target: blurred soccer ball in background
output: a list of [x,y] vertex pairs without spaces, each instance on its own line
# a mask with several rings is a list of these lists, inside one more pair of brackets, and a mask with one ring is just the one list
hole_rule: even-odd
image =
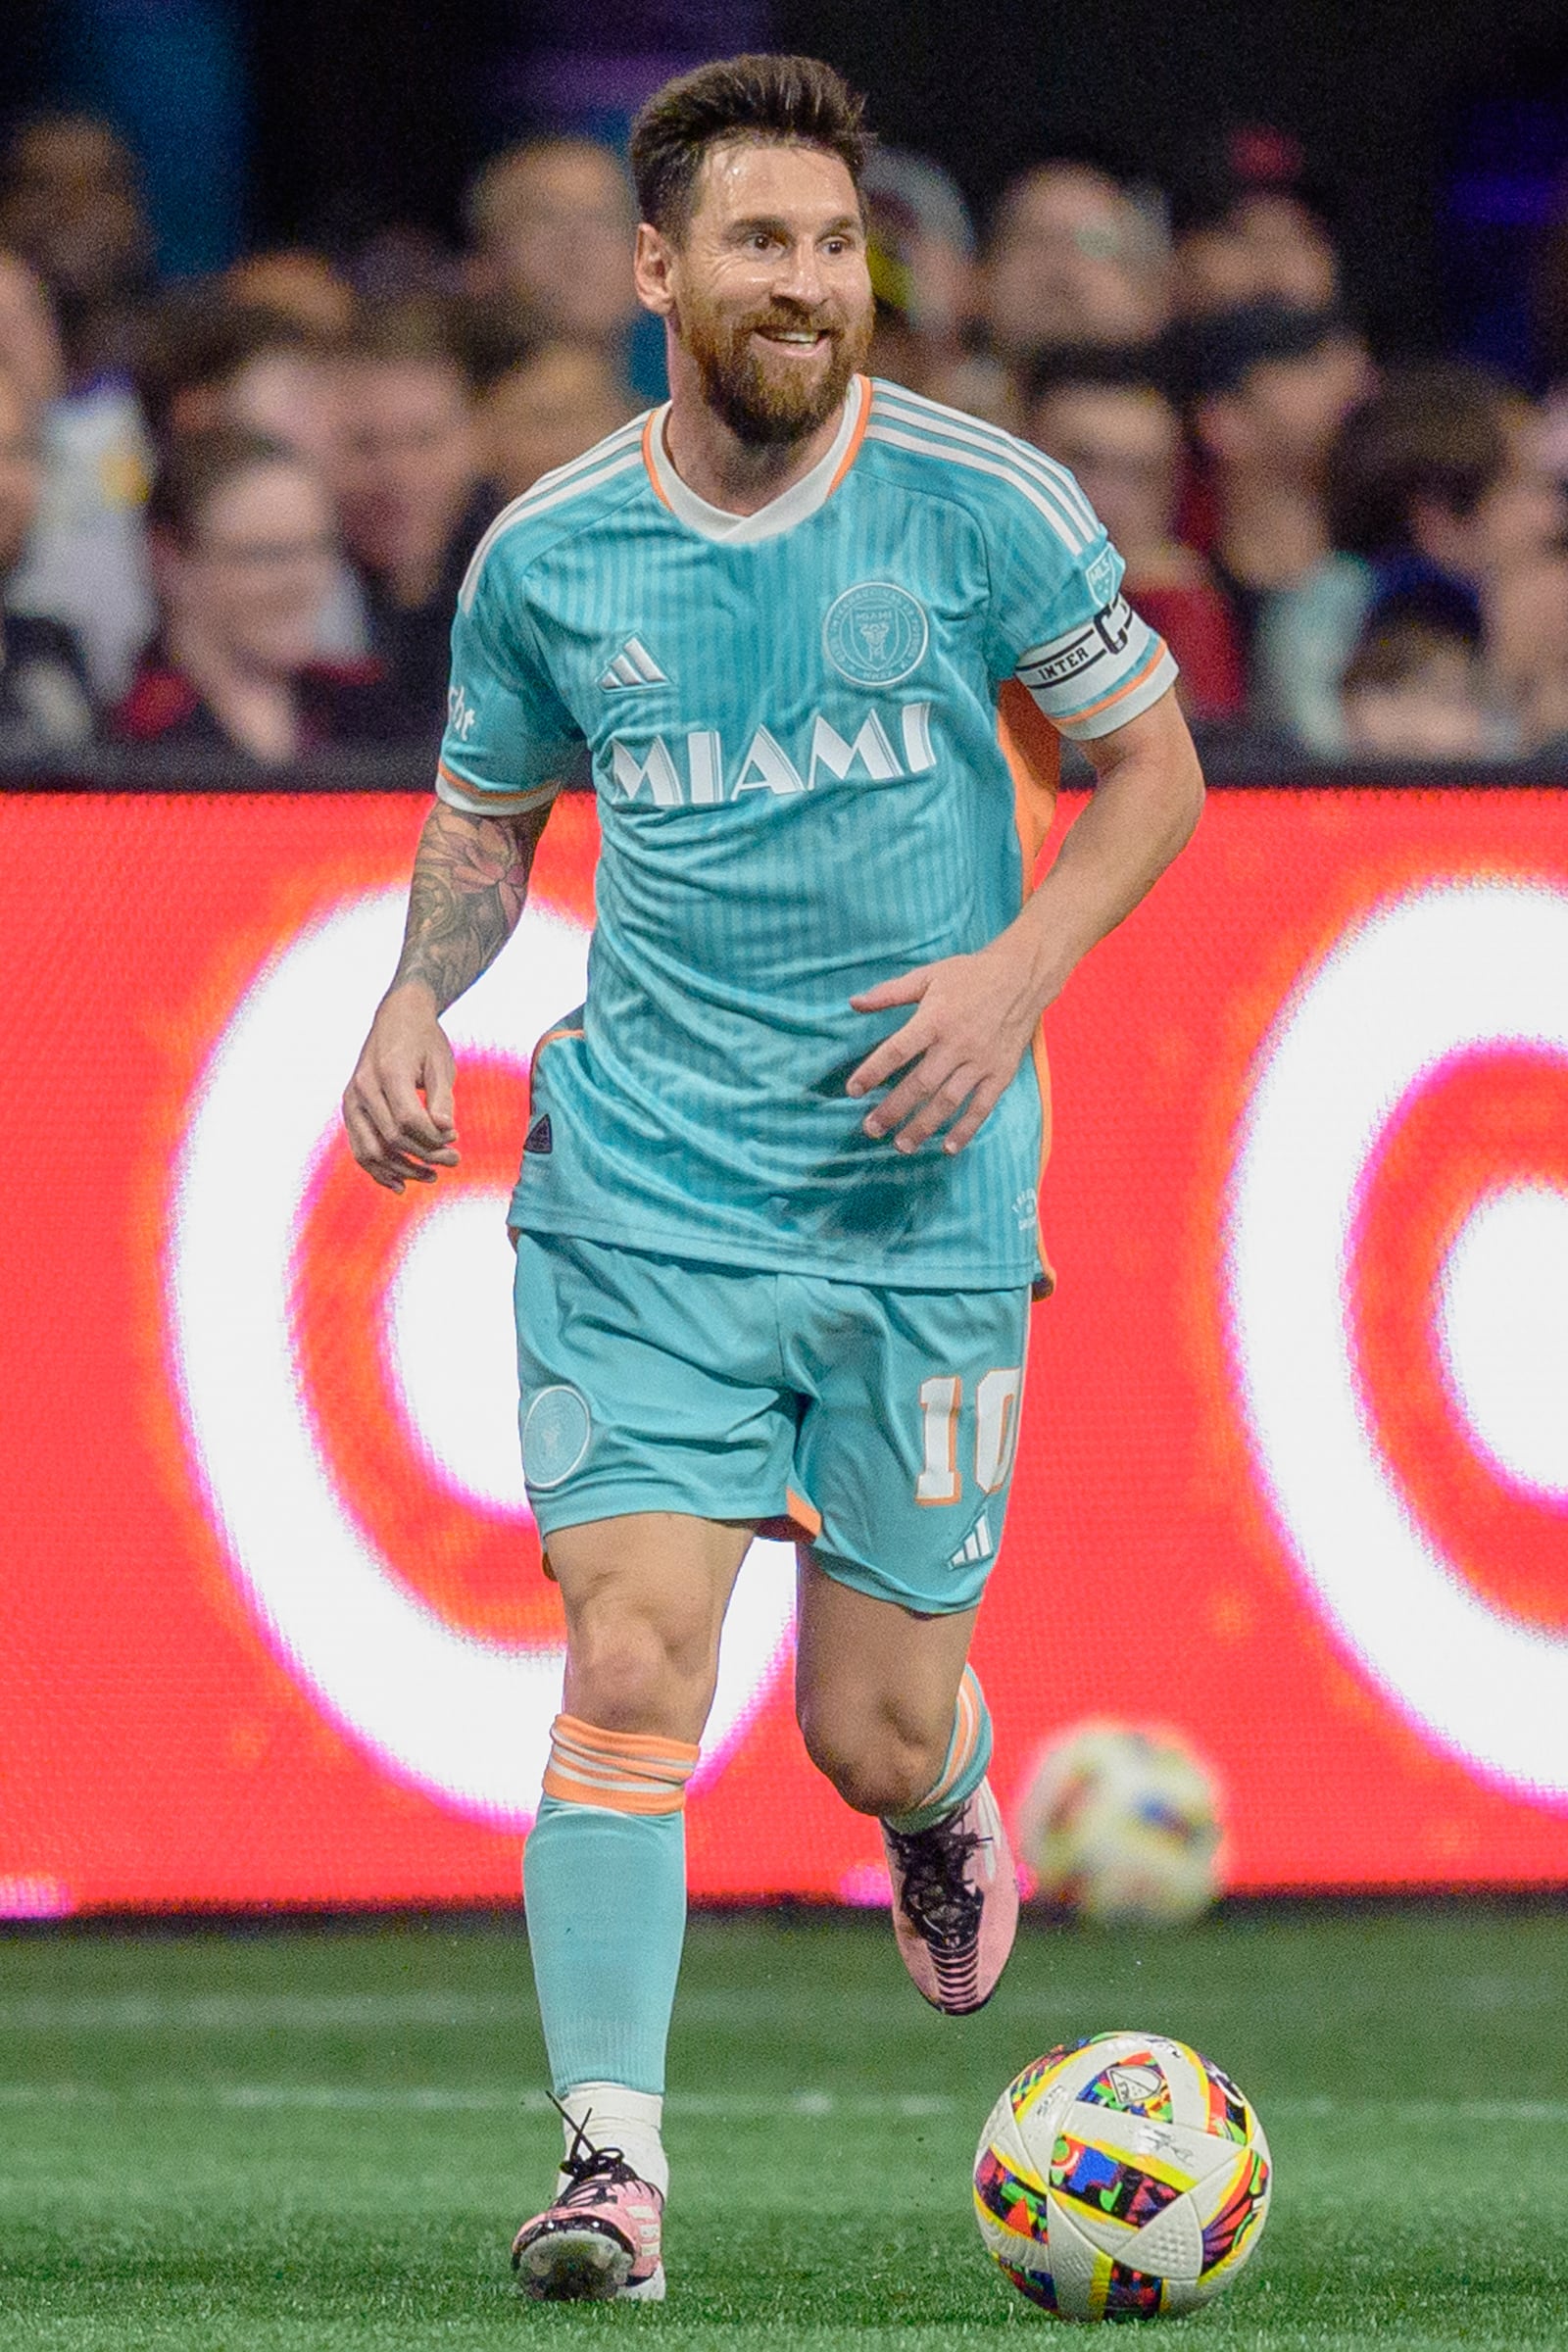
[[1116,2032],[1052,2050],[1017,2077],[998,2100],[981,2136],[974,2168],[974,2204],[982,2238],[1004,2274],[1032,2303],[1064,2320],[1110,2321],[1180,2314],[1205,2304],[1238,2275],[1261,2236],[1271,2191],[1271,2162],[1261,2126],[1239,2087],[1211,2062],[1170,2037]]
[[1198,1918],[1218,1892],[1221,1825],[1218,1795],[1212,1775],[1176,1734],[1100,1721],[1077,1726],[1045,1747],[1035,1760],[1017,1807],[1018,1855],[1034,1878],[1039,1899],[1072,1910],[1095,1924],[1177,1925]]

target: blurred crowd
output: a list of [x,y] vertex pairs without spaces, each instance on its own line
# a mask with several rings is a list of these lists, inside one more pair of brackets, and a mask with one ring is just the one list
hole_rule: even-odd
[[[468,188],[462,250],[416,230],[381,233],[347,255],[303,248],[255,252],[215,280],[160,284],[133,158],[105,122],[59,114],[22,123],[0,153],[0,761],[61,760],[98,743],[231,753],[240,773],[339,744],[432,750],[444,715],[450,613],[472,546],[499,508],[648,405],[656,393],[629,277],[633,195],[618,158],[586,139],[531,139],[486,162]],[[1128,597],[1172,643],[1193,723],[1292,752],[1353,760],[1494,761],[1568,754],[1568,384],[1534,397],[1465,362],[1374,363],[1342,277],[1333,208],[1289,137],[1254,129],[1219,140],[1177,193],[1123,183],[1081,161],[1046,161],[1007,187],[982,241],[952,179],[929,160],[883,149],[868,174],[878,373],[1019,433],[1075,472],[1126,559]],[[1541,269],[1542,348],[1568,368],[1568,220]]]

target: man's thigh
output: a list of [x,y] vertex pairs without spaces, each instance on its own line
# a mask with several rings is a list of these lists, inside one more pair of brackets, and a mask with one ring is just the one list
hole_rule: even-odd
[[799,1316],[786,1318],[787,1353],[801,1349],[798,1377],[809,1396],[796,1442],[796,1485],[822,1519],[811,1555],[827,1576],[872,1597],[926,1616],[958,1614],[977,1603],[1000,1544],[1018,1433],[1029,1313],[1027,1292],[940,1293],[908,1292],[784,1277],[780,1298],[796,1298]]
[[638,1514],[674,1513],[710,1521],[767,1521],[786,1511],[798,1407],[780,1380],[774,1276],[651,1257],[606,1245],[524,1233],[518,1237],[515,1283],[521,1449],[530,1505],[554,1558],[561,1530]]

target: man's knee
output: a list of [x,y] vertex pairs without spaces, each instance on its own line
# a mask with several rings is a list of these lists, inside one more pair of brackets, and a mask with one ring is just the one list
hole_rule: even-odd
[[571,1712],[603,1729],[633,1732],[676,1729],[671,1715],[687,1720],[694,1709],[705,1718],[716,1669],[715,1644],[708,1622],[688,1622],[669,1613],[643,1613],[620,1602],[575,1610],[568,1625],[567,1687]]
[[854,1810],[880,1818],[915,1809],[939,1778],[946,1751],[947,1732],[931,1738],[871,1705],[862,1712],[807,1702],[800,1707],[800,1725],[808,1756]]

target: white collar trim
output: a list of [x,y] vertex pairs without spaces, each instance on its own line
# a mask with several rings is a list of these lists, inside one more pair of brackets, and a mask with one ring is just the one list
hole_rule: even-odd
[[704,537],[732,544],[754,543],[776,536],[807,518],[825,503],[856,434],[865,397],[864,380],[857,373],[846,396],[843,418],[830,448],[806,475],[762,508],[745,516],[717,508],[698,496],[676,473],[663,441],[670,403],[666,402],[656,414],[645,447],[656,486],[679,520]]

